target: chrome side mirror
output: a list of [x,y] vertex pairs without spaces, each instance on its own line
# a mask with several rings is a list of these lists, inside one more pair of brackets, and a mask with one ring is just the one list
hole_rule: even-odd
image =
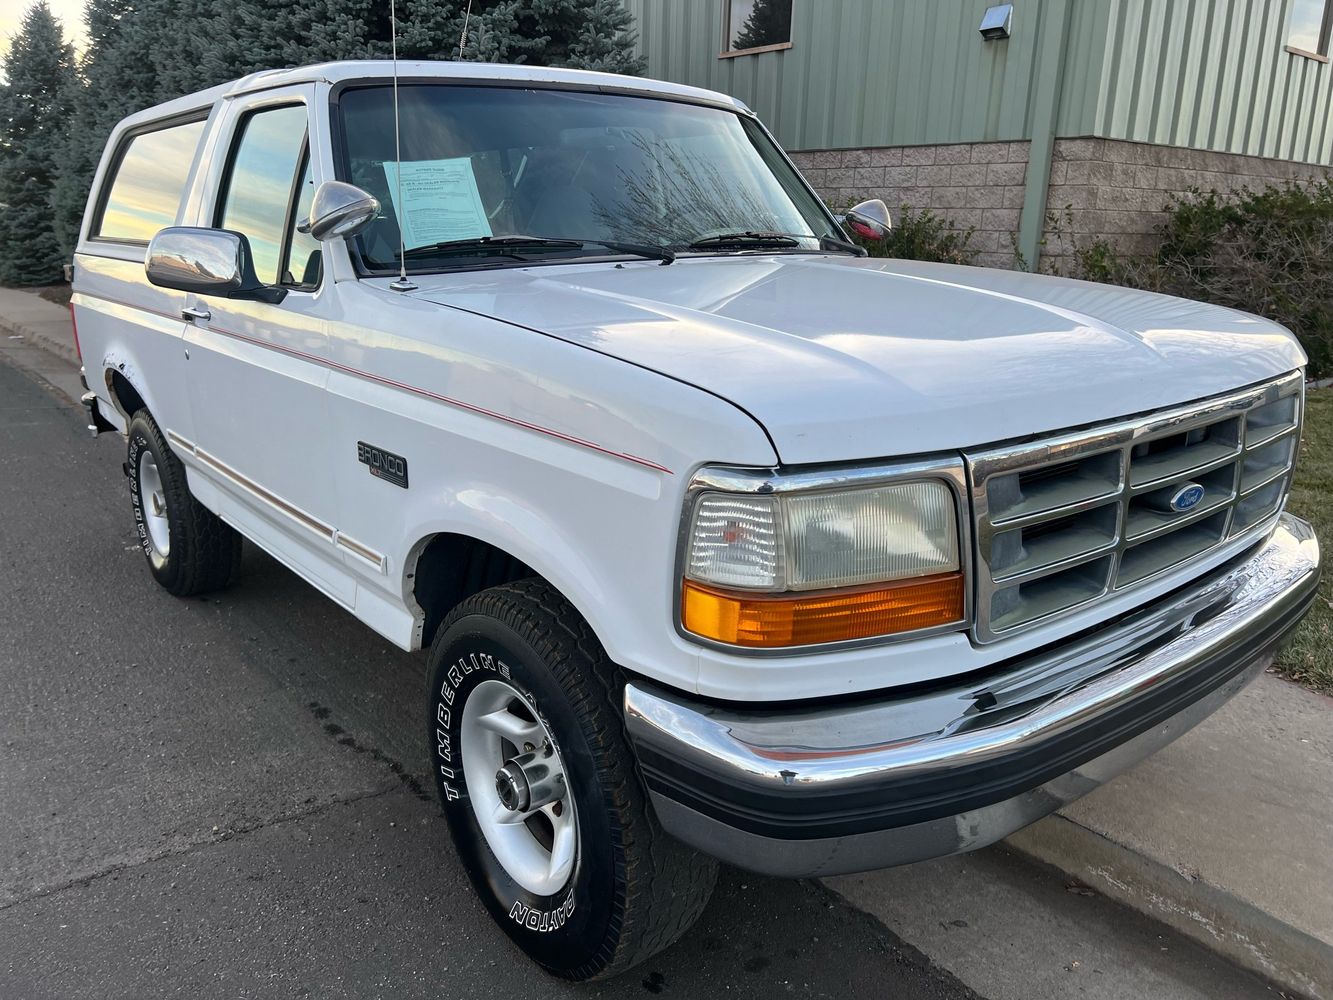
[[320,241],[354,236],[380,215],[381,206],[377,198],[355,185],[338,181],[325,181],[317,189],[312,199],[310,216],[298,223],[297,230]]
[[243,234],[226,230],[190,227],[170,227],[159,231],[151,241],[145,260],[145,270],[150,283],[162,287],[199,294],[278,303],[286,296],[286,288],[263,284],[257,277],[248,240]]
[[848,210],[844,218],[847,226],[858,236],[866,240],[878,241],[886,239],[892,230],[891,216],[885,203],[879,199],[872,199],[860,203]]

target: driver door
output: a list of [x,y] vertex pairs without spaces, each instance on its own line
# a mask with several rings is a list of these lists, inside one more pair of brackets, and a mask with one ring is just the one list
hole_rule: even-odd
[[193,413],[197,466],[220,488],[222,511],[282,561],[287,562],[335,599],[350,605],[353,593],[336,550],[336,504],[326,395],[328,340],[323,312],[328,300],[322,273],[320,244],[294,230],[308,208],[320,167],[311,164],[308,140],[313,87],[303,86],[264,92],[231,107],[213,158],[221,175],[211,178],[210,189],[216,193],[201,224],[243,233],[249,241],[258,278],[285,293],[278,303],[193,295],[186,306],[193,317],[186,332],[188,385]]

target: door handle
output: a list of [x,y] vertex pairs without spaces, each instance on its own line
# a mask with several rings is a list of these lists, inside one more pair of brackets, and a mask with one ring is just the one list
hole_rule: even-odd
[[199,307],[187,307],[181,310],[181,315],[184,320],[189,321],[197,320],[205,322],[211,319],[211,314],[209,310]]

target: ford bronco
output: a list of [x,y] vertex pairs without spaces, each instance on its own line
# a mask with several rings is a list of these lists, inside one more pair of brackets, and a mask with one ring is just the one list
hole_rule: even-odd
[[566,979],[611,976],[673,942],[703,910],[720,860],[767,874],[813,876],[895,865],[985,846],[1081,795],[1188,729],[1263,669],[1314,598],[1320,555],[1309,525],[1283,511],[1301,430],[1304,354],[1287,330],[1257,317],[1169,297],[1018,272],[871,258],[848,237],[884,238],[890,220],[880,201],[831,215],[753,113],[733,98],[684,86],[584,72],[460,63],[346,62],[259,74],[134,114],[114,129],[95,178],[72,271],[90,429],[124,435],[132,512],[150,573],[175,596],[222,588],[237,574],[243,536],[404,650],[429,649],[422,735],[455,848],[494,919],[535,962]]

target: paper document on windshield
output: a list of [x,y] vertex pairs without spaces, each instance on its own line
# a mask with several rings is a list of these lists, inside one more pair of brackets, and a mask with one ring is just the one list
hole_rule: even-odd
[[386,178],[407,249],[453,240],[490,236],[492,232],[478,189],[471,158],[457,158],[383,163]]

